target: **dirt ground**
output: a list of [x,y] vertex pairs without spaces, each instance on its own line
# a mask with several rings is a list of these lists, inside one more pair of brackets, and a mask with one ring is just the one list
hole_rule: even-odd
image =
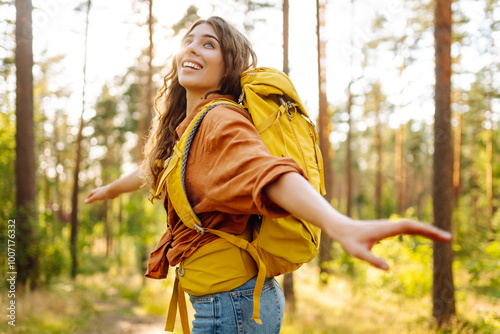
[[100,304],[98,307],[99,312],[95,319],[92,320],[92,329],[80,332],[79,334],[99,334],[103,333],[110,334],[162,334],[166,333],[164,330],[166,318],[146,315],[140,315],[133,311],[133,310],[136,305],[127,301],[112,301]]

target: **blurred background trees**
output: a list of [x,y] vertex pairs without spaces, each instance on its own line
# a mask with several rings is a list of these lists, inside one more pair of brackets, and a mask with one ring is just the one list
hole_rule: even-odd
[[[313,115],[317,115],[319,133],[326,166],[333,172],[327,178],[328,200],[342,212],[356,218],[407,217],[437,224],[436,212],[442,213],[444,206],[435,200],[444,192],[435,187],[436,182],[448,180],[446,187],[447,228],[453,231],[454,241],[446,252],[454,257],[445,266],[457,276],[451,287],[475,286],[474,292],[498,298],[500,282],[499,206],[500,166],[499,156],[500,84],[499,38],[500,6],[497,0],[457,0],[452,3],[452,33],[443,39],[449,42],[449,100],[442,105],[450,110],[441,118],[440,103],[433,101],[436,82],[436,98],[443,97],[434,75],[434,47],[441,48],[441,38],[434,43],[435,5],[441,2],[408,0],[389,4],[367,16],[363,8],[371,1],[345,0],[340,2],[317,1],[315,7],[318,50],[306,50],[318,59],[314,96],[305,100]],[[17,102],[33,106],[33,129],[16,129],[16,125],[30,125],[23,118],[25,108],[16,104],[16,78],[31,66],[16,64],[16,32],[26,34],[25,21],[16,19],[15,1],[0,1],[0,170],[2,183],[0,239],[5,246],[7,220],[15,218],[19,227],[32,223],[27,230],[20,230],[19,242],[31,245],[17,248],[19,256],[31,260],[19,263],[19,272],[25,264],[36,278],[23,278],[19,282],[49,284],[61,276],[90,274],[116,268],[123,273],[142,273],[149,253],[165,229],[165,215],[161,205],[152,206],[147,201],[145,192],[124,195],[117,199],[75,209],[73,185],[80,205],[89,190],[113,180],[138,166],[147,127],[155,113],[153,106],[155,92],[162,84],[162,76],[168,69],[173,52],[165,53],[155,44],[176,41],[195,20],[210,13],[188,5],[183,16],[176,22],[159,21],[153,0],[131,1],[133,15],[124,19],[145,42],[127,47],[136,50],[135,58],[123,72],[103,81],[99,90],[82,94],[81,123],[75,122],[74,111],[69,106],[70,96],[85,89],[77,84],[67,85],[67,55],[55,55],[47,51],[34,53],[32,103],[26,97]],[[374,280],[380,285],[409,297],[430,293],[433,284],[428,266],[432,246],[421,239],[401,238],[382,245],[383,253],[402,265],[405,272],[394,273],[392,279],[380,276]],[[217,10],[235,13],[233,22],[246,32],[256,47],[263,41],[258,29],[266,28],[268,16],[282,21],[285,1],[213,1],[210,9],[218,16]],[[339,246],[325,241],[322,248],[321,275],[323,281],[330,277],[344,277],[361,286],[373,279],[366,267],[344,254]],[[341,81],[341,77],[321,75],[334,65],[327,60],[337,51],[342,52],[349,69],[341,99],[319,94],[320,87]],[[339,34],[346,35],[346,43],[331,44],[334,36],[321,36],[325,25],[334,24],[328,17],[341,10],[350,23]],[[30,221],[16,210],[16,196],[32,188],[36,212]],[[290,50],[287,56],[278,55],[294,81],[301,85],[300,71],[292,60],[304,57]],[[18,153],[22,157],[34,156],[36,164],[31,172],[15,150],[33,133],[32,153]],[[85,12],[74,14],[74,37],[84,44],[83,35],[86,28]],[[94,0],[88,22],[90,27],[99,20],[100,2]],[[282,31],[274,31],[275,43],[286,46]],[[79,230],[73,237],[74,255],[70,252],[71,226]],[[432,167],[443,167],[446,176],[440,177]],[[289,43],[304,43],[289,33]],[[17,87],[30,87],[18,78]],[[289,18],[289,26],[303,23]],[[88,62],[88,71],[95,65],[95,59]],[[448,128],[433,119],[433,112]],[[6,257],[1,257],[0,265],[6,267]],[[78,268],[70,269],[77,256]],[[289,1],[291,12],[297,3]],[[36,172],[36,183],[29,176]]]

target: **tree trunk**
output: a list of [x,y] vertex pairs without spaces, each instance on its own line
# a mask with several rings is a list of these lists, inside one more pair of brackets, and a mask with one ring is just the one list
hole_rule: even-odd
[[486,220],[488,223],[488,228],[491,234],[490,238],[493,242],[494,238],[494,231],[492,223],[493,213],[493,201],[494,197],[493,186],[493,140],[494,142],[493,133],[493,121],[491,115],[493,111],[492,106],[492,98],[493,100],[492,92],[494,88],[490,86],[489,95],[487,99],[488,103],[488,107],[489,113],[487,119],[487,123],[489,124],[489,128],[487,128],[486,145],[486,186],[487,208],[487,213]]
[[[150,126],[152,118],[153,102],[153,67],[152,63],[153,57],[153,29],[154,19],[152,10],[153,6],[153,0],[148,0],[148,20],[149,44],[147,51],[148,59],[147,71],[145,83],[145,87],[141,87],[145,92],[142,96],[142,102],[140,106],[141,114],[139,121],[137,152],[139,162],[143,160],[143,152],[148,130]],[[140,70],[141,76],[144,74]]]
[[352,205],[352,153],[351,149],[352,135],[352,115],[351,111],[353,103],[353,98],[351,88],[353,82],[351,81],[348,87],[348,101],[347,108],[348,120],[347,122],[348,126],[348,130],[346,144],[346,214],[349,218],[353,215],[351,213]]
[[152,61],[153,63],[153,55],[154,47],[153,40],[154,28],[153,5],[153,0],[149,0],[148,26],[149,34],[148,59],[148,71],[147,90],[146,99],[147,97],[146,106],[146,129],[145,131],[146,135],[152,121],[153,103],[153,79],[154,71]]
[[403,197],[404,179],[403,173],[404,169],[403,162],[403,145],[404,127],[402,123],[398,129],[396,133],[395,148],[395,187],[396,213],[400,215],[404,213]]
[[[38,282],[39,264],[39,246],[37,222],[36,195],[36,170],[33,93],[33,76],[32,71],[33,63],[32,40],[32,5],[31,0],[16,0],[16,53],[15,57],[16,73],[16,157],[15,165],[16,183],[16,211],[17,216],[15,220],[16,230],[15,238],[9,240],[9,246],[14,245],[18,253],[16,260],[16,268],[9,267],[9,272],[17,272],[17,280],[20,284],[35,288]],[[10,240],[16,243],[11,244]]]
[[424,208],[424,205],[423,201],[425,194],[424,195],[424,190],[423,173],[422,168],[419,168],[418,172],[417,173],[417,183],[416,187],[417,199],[417,218],[419,221],[422,220]]
[[86,70],[87,62],[87,44],[89,20],[89,16],[91,5],[91,0],[88,0],[87,5],[85,34],[84,41],[84,56],[83,77],[82,100],[82,108],[80,118],[80,123],[77,140],[77,149],[75,161],[75,167],[73,175],[72,205],[71,218],[70,248],[71,260],[71,270],[70,274],[73,279],[76,277],[78,270],[77,242],[78,232],[78,204],[79,182],[79,178],[80,166],[82,158],[82,146],[83,136],[84,120],[83,116],[85,109]]
[[[476,167],[473,162],[470,167],[470,180],[469,180],[471,188],[471,196],[473,211],[473,215],[471,219],[473,224],[477,229],[479,226],[479,207],[478,203],[479,199],[478,188],[479,188],[478,183],[478,172]],[[471,157],[475,157],[477,153],[476,151],[476,147],[478,140],[475,131],[474,131],[470,145],[470,149],[469,147]]]
[[[330,128],[330,121],[328,113],[328,109],[326,91],[326,43],[323,37],[324,36],[326,3],[323,1],[316,0],[317,16],[317,23],[316,32],[318,52],[317,50],[319,103],[318,126],[319,141],[320,151],[322,152],[324,168],[323,168],[326,192],[325,199],[330,203],[333,197],[331,163],[331,149],[329,140]],[[326,284],[329,271],[325,264],[332,260],[332,240],[327,234],[322,232],[321,236],[319,253],[320,271],[320,281]]]
[[289,46],[288,48],[289,40],[289,21],[289,2],[288,0],[284,0],[283,3],[283,72],[288,75],[289,73]]
[[103,201],[103,220],[104,228],[106,243],[106,257],[109,257],[112,253],[112,232],[111,221],[109,218],[109,200],[107,199]]
[[71,222],[70,243],[71,265],[71,276],[73,279],[76,277],[78,269],[77,243],[78,229],[78,203],[79,183],[79,179],[80,165],[82,158],[81,148],[83,139],[83,133],[84,122],[83,117],[81,117],[77,140],[77,151],[75,161],[75,167],[73,175],[73,187],[71,200],[72,200]]
[[[433,173],[433,192],[434,224],[438,227],[451,232],[452,228],[451,220],[453,203],[452,172],[453,149],[452,145],[450,95],[451,81],[451,57],[450,53],[452,36],[452,19],[451,0],[437,0],[435,10],[435,73],[436,77],[435,92],[434,152]],[[453,259],[452,244],[434,242],[433,296],[433,314],[439,327],[440,326],[449,324],[455,314],[455,301],[452,265]]]
[[[62,204],[63,197],[61,194],[61,189],[60,185],[61,173],[56,169],[56,174],[54,184],[54,201],[57,206],[57,210],[54,214],[54,220],[62,222],[64,220],[63,211],[63,202]],[[56,147],[60,140],[60,135],[59,133],[60,129],[55,121],[54,128],[54,137],[55,159],[55,163],[56,167],[62,165],[61,160],[61,155],[60,150]],[[58,111],[56,114],[56,120],[59,114]]]
[[285,298],[285,310],[289,313],[294,314],[296,309],[296,303],[294,291],[294,277],[293,272],[291,272],[284,275],[283,284],[283,291]]
[[383,180],[382,169],[382,146],[381,131],[380,108],[380,92],[378,89],[375,98],[376,127],[375,130],[375,148],[377,157],[376,168],[376,175],[375,198],[375,204],[376,218],[378,219],[382,218],[382,184]]

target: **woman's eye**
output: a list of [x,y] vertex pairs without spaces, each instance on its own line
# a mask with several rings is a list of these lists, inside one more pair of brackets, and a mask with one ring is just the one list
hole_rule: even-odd
[[208,43],[205,43],[205,46],[209,48],[215,48],[214,44],[210,42],[206,42]]

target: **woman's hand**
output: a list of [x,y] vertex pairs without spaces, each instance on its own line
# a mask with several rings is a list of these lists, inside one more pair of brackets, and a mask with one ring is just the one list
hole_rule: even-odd
[[283,175],[265,188],[264,193],[270,200],[293,215],[321,228],[325,232],[334,240],[340,243],[348,254],[367,262],[376,267],[385,270],[389,268],[384,260],[376,257],[371,251],[374,244],[383,239],[401,234],[420,235],[437,241],[446,242],[451,240],[451,234],[431,225],[408,221],[395,222],[387,220],[356,221],[340,213],[331,206],[300,174],[291,172]]
[[99,200],[112,199],[117,197],[122,193],[135,191],[140,189],[142,185],[142,172],[139,168],[133,172],[120,178],[109,184],[95,189],[90,192],[85,201],[86,204],[89,204]]
[[387,220],[372,220],[370,221],[355,221],[343,224],[339,224],[326,231],[332,238],[340,243],[346,252],[352,256],[367,262],[377,268],[385,270],[389,269],[388,264],[382,259],[375,256],[371,251],[372,248],[375,244],[383,239],[402,234],[417,235],[429,238],[435,241],[446,242],[451,241],[451,234],[428,224],[424,224],[412,221],[403,221],[395,222]]
[[109,191],[110,185],[106,185],[106,186],[99,187],[95,189],[90,192],[85,200],[85,203],[88,204],[92,203],[96,201],[99,201],[107,199],[112,199],[117,197],[119,195],[115,195],[113,196]]

